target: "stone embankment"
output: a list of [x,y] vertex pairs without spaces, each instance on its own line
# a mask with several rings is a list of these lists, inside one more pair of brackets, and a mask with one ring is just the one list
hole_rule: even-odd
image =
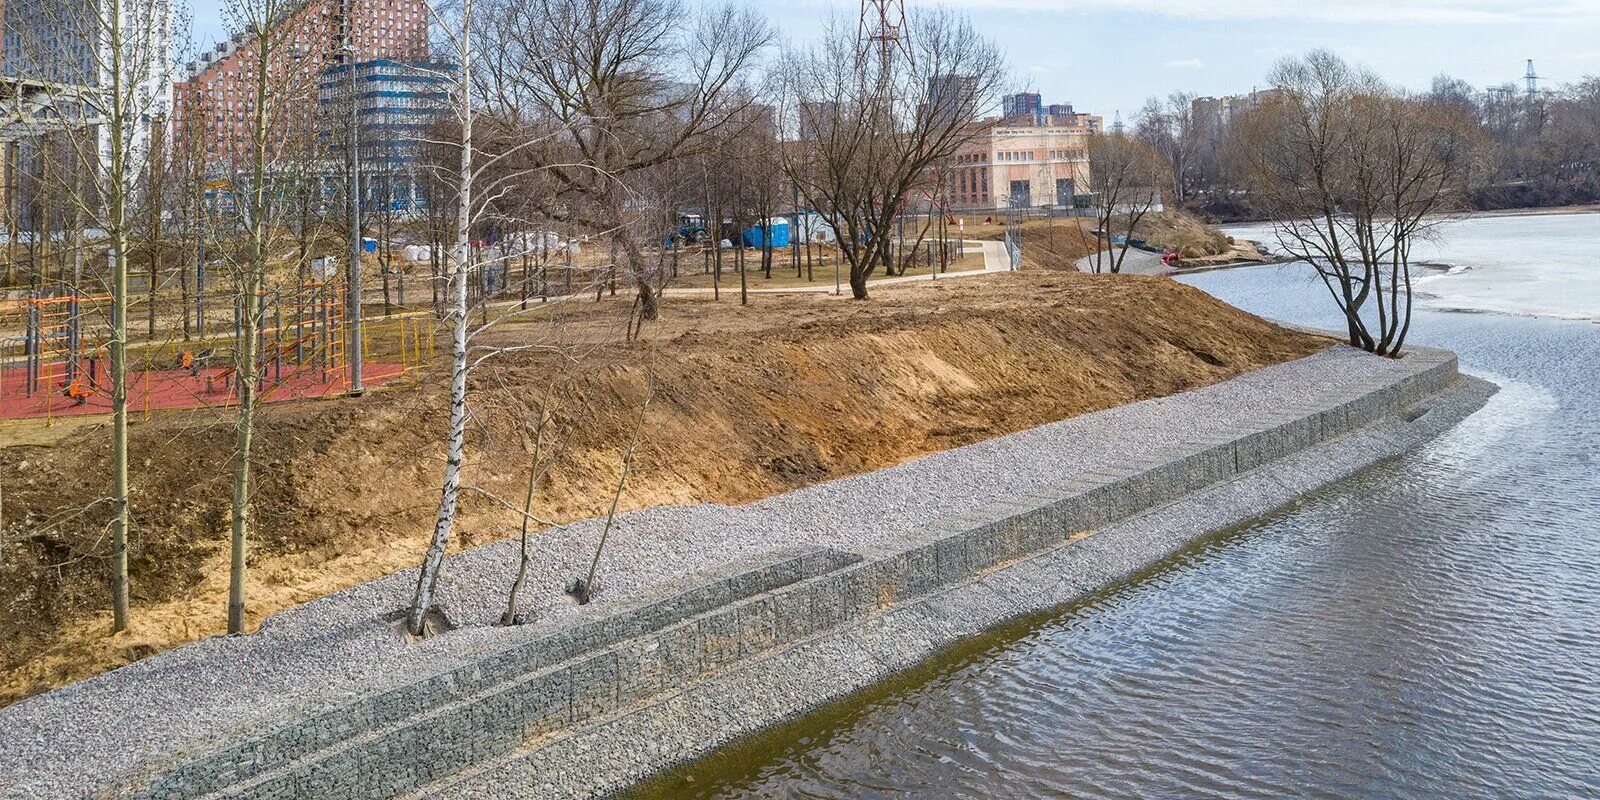
[[645,510],[620,519],[592,605],[563,605],[558,586],[588,559],[598,527],[590,522],[546,533],[538,540],[533,574],[548,577],[529,605],[532,625],[493,628],[518,550],[511,540],[453,556],[441,598],[458,629],[420,643],[402,643],[387,620],[405,601],[414,573],[399,573],[279,614],[254,636],[207,640],[0,710],[0,796],[45,798],[581,797],[600,795],[872,683],[960,639],[1018,616],[1073,602],[1150,570],[1194,541],[1294,501],[1299,495],[1417,446],[1482,405],[1495,387],[1457,372],[1453,354],[1419,349],[1397,362],[1338,347],[1204,389],[1091,414],[737,507],[711,505]]

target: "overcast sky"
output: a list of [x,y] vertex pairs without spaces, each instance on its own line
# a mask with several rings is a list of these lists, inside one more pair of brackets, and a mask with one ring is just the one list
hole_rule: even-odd
[[[1600,74],[1600,0],[949,0],[945,3],[968,11],[980,29],[1003,46],[1013,65],[1017,84],[1041,91],[1046,102],[1073,102],[1080,111],[1132,114],[1147,96],[1183,90],[1217,95],[1250,91],[1279,57],[1324,46],[1375,69],[1392,82],[1423,89],[1433,76],[1444,71],[1481,87],[1522,79],[1526,59],[1532,58],[1545,86]],[[786,0],[753,4],[765,10],[788,39],[815,37],[831,12],[855,19],[860,0]],[[221,35],[220,0],[193,0],[196,40],[204,44]],[[922,0],[905,0],[910,9]]]

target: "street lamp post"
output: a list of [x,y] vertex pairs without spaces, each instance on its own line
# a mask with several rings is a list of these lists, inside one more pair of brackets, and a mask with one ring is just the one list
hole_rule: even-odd
[[349,392],[357,396],[364,392],[363,375],[363,332],[360,270],[362,247],[360,212],[361,208],[358,140],[359,106],[357,91],[355,46],[349,34],[342,49],[347,73],[350,112],[347,144],[350,256],[347,275],[349,328],[348,359],[350,377]]

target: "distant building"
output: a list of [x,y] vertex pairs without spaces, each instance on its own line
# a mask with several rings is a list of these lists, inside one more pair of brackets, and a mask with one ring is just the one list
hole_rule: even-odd
[[1002,100],[1001,119],[1011,125],[1019,126],[1032,125],[1050,125],[1070,127],[1088,127],[1095,131],[1100,131],[1100,117],[1089,114],[1078,114],[1071,103],[1042,104],[1040,93],[1024,92],[1006,96]]
[[927,102],[935,119],[956,122],[974,120],[983,109],[979,108],[978,80],[976,76],[948,74],[929,77]]
[[1002,97],[1002,117],[1008,120],[1027,121],[1037,123],[1042,113],[1041,94],[1034,92],[1023,92]]
[[[358,142],[363,178],[364,205],[372,209],[388,208],[403,211],[421,208],[426,196],[418,187],[418,159],[424,134],[448,114],[448,82],[455,71],[454,65],[442,63],[410,62],[377,59],[356,63],[353,67],[337,64],[322,70],[317,99],[323,120],[320,129],[325,151],[332,151],[341,146],[351,110],[351,68],[354,74]],[[330,164],[339,162],[336,155],[329,155]]]
[[798,140],[813,141],[827,138],[831,133],[840,109],[839,103],[830,101],[802,101],[798,108]]
[[1074,114],[1061,120],[1047,115],[1039,124],[1013,124],[1004,120],[987,120],[981,134],[956,156],[947,180],[952,204],[957,208],[1002,209],[1014,202],[1021,206],[1069,208],[1074,206],[1078,193],[1089,187],[1088,136],[1101,128],[1102,120],[1099,116]]
[[[0,182],[7,194],[4,203],[17,203],[16,214],[28,231],[39,189],[43,159],[38,137],[47,133],[83,128],[103,118],[89,99],[105,88],[110,75],[99,68],[112,62],[110,43],[100,3],[53,0],[5,0],[0,4],[3,32],[0,36],[0,74],[3,78],[6,113],[0,121]],[[169,0],[150,0],[120,6],[121,62],[134,79],[124,88],[141,117],[130,121],[129,151],[133,161],[140,162],[153,141],[161,142],[160,127],[169,113],[172,90],[170,64],[172,47],[171,8]],[[111,130],[102,123],[95,129],[100,153],[109,152]]]
[[1273,88],[1251,91],[1247,94],[1218,97],[1198,97],[1191,102],[1191,110],[1196,126],[1215,144],[1232,121],[1240,115],[1250,110],[1257,108],[1279,94],[1280,90]]
[[[285,17],[283,42],[266,68],[275,91],[291,98],[274,134],[274,142],[316,141],[306,134],[314,124],[322,70],[338,62],[347,34],[355,48],[354,61],[425,62],[428,51],[429,12],[426,0],[309,0]],[[189,65],[187,78],[174,88],[174,141],[180,152],[198,152],[207,158],[213,171],[227,172],[249,144],[255,79],[261,56],[256,37],[240,33],[217,46]]]

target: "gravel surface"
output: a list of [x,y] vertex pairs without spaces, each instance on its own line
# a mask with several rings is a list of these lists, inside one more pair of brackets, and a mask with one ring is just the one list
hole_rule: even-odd
[[[1162,255],[1133,248],[1129,248],[1121,266],[1121,272],[1128,274],[1157,275],[1165,275],[1176,271],[1162,263]],[[1085,272],[1093,272],[1095,255],[1088,255],[1075,262],[1079,270]],[[1109,270],[1109,266],[1115,258],[1118,247],[1106,255],[1102,264],[1103,268]]]
[[419,643],[401,643],[384,618],[405,605],[415,582],[415,571],[397,573],[277,614],[252,636],[210,638],[0,709],[0,797],[76,797],[96,786],[115,785],[138,765],[186,751],[202,751],[293,718],[300,709],[327,706],[469,661],[475,655],[545,634],[580,615],[589,616],[716,568],[796,545],[820,545],[861,552],[892,551],[926,525],[1157,451],[1172,443],[1221,429],[1296,401],[1426,365],[1376,358],[1342,346],[1198,390],[1091,414],[735,507],[710,504],[642,510],[619,517],[602,565],[593,605],[582,609],[567,603],[560,586],[587,566],[600,525],[594,520],[539,534],[524,607],[536,622],[512,629],[494,627],[518,554],[514,539],[484,546],[450,557],[441,584],[440,601],[459,630]]

